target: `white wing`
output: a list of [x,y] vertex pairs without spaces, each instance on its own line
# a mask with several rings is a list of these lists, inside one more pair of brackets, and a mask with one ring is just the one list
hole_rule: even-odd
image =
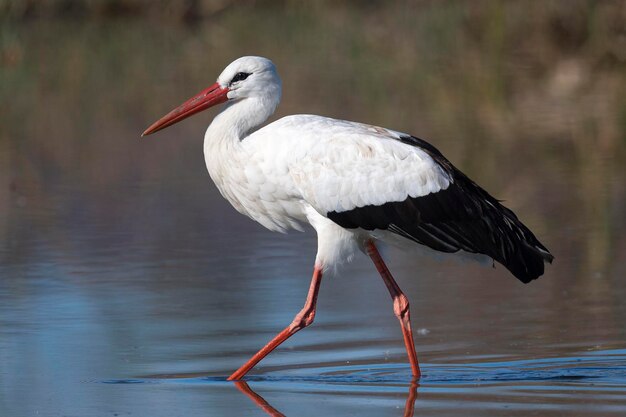
[[369,125],[332,119],[318,116],[298,115],[284,118],[269,126],[275,132],[279,131],[284,139],[277,142],[279,148],[288,149],[289,155],[283,156],[288,162],[288,171],[303,199],[323,215],[332,212],[343,212],[359,207],[402,201],[409,197],[419,197],[447,188],[452,181],[448,174],[422,149],[402,142],[399,138],[411,136],[390,130]]

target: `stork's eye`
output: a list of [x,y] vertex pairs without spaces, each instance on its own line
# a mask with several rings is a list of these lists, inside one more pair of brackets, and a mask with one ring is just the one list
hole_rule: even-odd
[[238,72],[233,78],[230,83],[231,85],[239,81],[244,80],[250,76],[252,74],[250,73],[242,72]]

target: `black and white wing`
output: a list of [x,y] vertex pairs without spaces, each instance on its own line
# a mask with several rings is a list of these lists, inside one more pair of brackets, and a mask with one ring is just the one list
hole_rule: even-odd
[[[486,255],[503,265],[522,282],[526,283],[544,274],[544,262],[551,262],[553,257],[516,215],[451,164],[436,148],[421,139],[389,130],[351,122],[337,121],[337,126],[327,129],[328,137],[317,137],[319,153],[313,145],[292,171],[298,185],[306,199],[317,211],[347,229],[386,230],[441,252],[456,252],[460,250]],[[323,132],[319,125],[311,131]]]

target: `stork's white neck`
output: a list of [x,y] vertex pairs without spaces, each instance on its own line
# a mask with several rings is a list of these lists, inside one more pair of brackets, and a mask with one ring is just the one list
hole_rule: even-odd
[[225,109],[214,118],[205,135],[205,147],[210,144],[206,143],[215,140],[231,140],[242,141],[251,133],[258,129],[274,112],[278,104],[278,100],[272,100],[267,97],[249,97],[229,103]]
[[204,144],[204,153],[206,165],[210,175],[222,193],[231,203],[236,204],[226,195],[228,191],[223,187],[228,187],[236,172],[244,168],[246,158],[244,156],[242,144],[246,137],[259,128],[273,113],[278,103],[278,99],[274,100],[264,97],[249,97],[232,102],[219,114],[215,118],[205,133]]

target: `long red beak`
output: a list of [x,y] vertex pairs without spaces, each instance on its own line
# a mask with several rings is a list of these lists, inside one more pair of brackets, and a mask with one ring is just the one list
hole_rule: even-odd
[[209,108],[213,106],[227,101],[228,88],[222,87],[217,82],[186,101],[182,104],[154,123],[143,132],[142,136],[149,135],[174,124],[194,114]]

